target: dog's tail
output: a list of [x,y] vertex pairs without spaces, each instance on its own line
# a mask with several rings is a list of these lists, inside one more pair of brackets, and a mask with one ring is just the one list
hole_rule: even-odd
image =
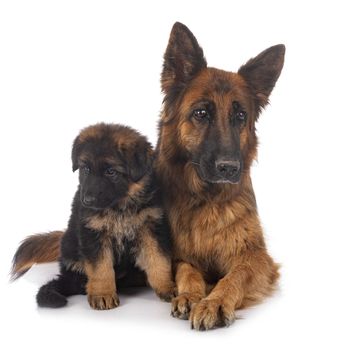
[[82,294],[86,294],[86,288],[87,278],[85,274],[69,270],[66,267],[62,266],[60,268],[60,274],[54,279],[42,286],[39,290],[36,296],[37,303],[41,307],[59,308],[65,306],[67,303],[67,297],[74,295]]
[[56,261],[59,259],[60,253],[60,245],[61,239],[64,233],[63,231],[54,231],[52,232],[32,235],[23,240],[17,250],[12,261],[11,279],[15,280],[24,274],[36,263],[44,263]]

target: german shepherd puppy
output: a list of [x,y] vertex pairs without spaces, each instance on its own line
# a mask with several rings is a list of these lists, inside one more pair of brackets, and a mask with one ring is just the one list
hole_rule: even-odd
[[57,232],[29,237],[22,244],[14,256],[13,269],[14,278],[21,275],[35,262],[53,261],[60,257],[60,273],[58,277],[41,287],[37,295],[37,301],[40,306],[53,307],[63,307],[67,302],[66,296],[86,293],[91,307],[99,310],[115,308],[119,303],[116,284],[136,285],[142,279],[144,271],[148,282],[161,299],[170,300],[173,294],[174,286],[171,275],[170,242],[168,230],[158,198],[152,172],[153,150],[147,139],[131,128],[119,125],[98,124],[84,129],[74,141],[72,152],[73,171],[79,170],[79,186],[72,204],[72,212],[65,234]]
[[155,168],[162,191],[162,196],[172,232],[174,268],[178,294],[172,301],[172,316],[184,319],[189,318],[193,329],[205,330],[220,326],[226,326],[234,322],[236,309],[243,308],[258,302],[273,291],[278,278],[278,266],[267,253],[250,178],[250,166],[256,157],[257,143],[255,124],[262,109],[267,105],[269,96],[280,74],[284,62],[285,46],[281,45],[271,47],[250,60],[235,73],[208,67],[202,49],[194,36],[184,24],[176,23],[173,27],[165,54],[161,81],[164,94],[164,104],[160,123]]

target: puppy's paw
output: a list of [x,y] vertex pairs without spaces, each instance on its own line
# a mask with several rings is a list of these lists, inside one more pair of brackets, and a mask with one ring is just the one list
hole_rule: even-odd
[[194,305],[191,311],[189,319],[190,319],[192,329],[201,330],[207,330],[219,327],[223,327],[231,325],[235,319],[235,314],[234,309],[222,303],[222,301],[218,299],[203,299],[198,303]]
[[196,293],[182,293],[176,297],[172,300],[171,315],[174,317],[187,320],[189,317],[192,306],[197,303],[202,299],[202,296]]
[[112,309],[118,306],[119,306],[119,299],[116,293],[112,295],[88,295],[88,300],[89,304],[93,309],[98,310],[105,310]]

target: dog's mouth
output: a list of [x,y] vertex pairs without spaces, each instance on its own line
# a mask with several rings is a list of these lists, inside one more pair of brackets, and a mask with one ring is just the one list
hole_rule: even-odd
[[100,211],[105,209],[109,206],[97,206],[84,203],[86,202],[81,201],[82,206],[85,208],[97,211]]

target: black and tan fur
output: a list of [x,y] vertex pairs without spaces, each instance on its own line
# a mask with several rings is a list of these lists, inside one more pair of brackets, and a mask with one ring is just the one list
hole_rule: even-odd
[[235,73],[208,67],[202,49],[189,29],[177,22],[173,27],[165,55],[162,76],[162,89],[165,95],[164,106],[160,123],[155,170],[160,183],[164,205],[172,231],[174,268],[178,294],[172,303],[172,316],[184,319],[189,318],[192,328],[202,330],[231,324],[235,318],[235,310],[257,303],[274,290],[278,275],[278,266],[267,253],[250,176],[250,167],[256,156],[257,144],[255,125],[261,110],[268,102],[269,96],[280,74],[284,60],[285,47],[281,45],[271,47],[249,61]]
[[[164,207],[170,226],[173,244],[173,265],[178,294],[172,301],[172,316],[184,319],[190,318],[192,328],[202,330],[231,324],[235,318],[235,310],[257,303],[274,290],[279,276],[278,267],[267,251],[259,218],[250,176],[250,167],[257,154],[257,140],[255,125],[261,111],[266,105],[283,66],[285,50],[283,45],[273,46],[251,59],[235,73],[208,67],[202,49],[189,29],[181,23],[176,23],[173,28],[165,55],[161,81],[164,94],[164,106],[159,127],[159,134],[154,167]],[[151,247],[137,257],[143,268],[153,264],[152,257],[148,252],[157,246],[151,241],[155,236],[149,236],[147,243],[142,240],[142,247]],[[20,268],[16,269],[16,259],[14,273],[20,273],[26,270],[34,260],[29,251],[26,260],[17,255]],[[106,253],[98,267],[99,276],[110,271]],[[110,227],[108,218],[103,222],[98,219],[91,224],[101,227]],[[68,271],[78,271],[81,267],[77,264]],[[107,279],[112,281],[115,277],[107,275]],[[48,259],[53,260],[53,254],[48,254]],[[55,244],[52,239],[52,252]],[[93,288],[98,289],[96,281]]]
[[[75,294],[87,294],[90,306],[95,309],[110,309],[118,306],[117,285],[131,286],[147,282],[163,300],[170,300],[174,290],[171,274],[170,247],[169,231],[158,199],[154,176],[152,172],[153,150],[147,140],[137,132],[125,126],[108,124],[99,124],[83,129],[74,142],[72,152],[73,171],[79,169],[79,186],[73,201],[71,217],[65,234],[59,233],[32,236],[26,239],[19,248],[14,258],[13,276],[20,276],[35,262],[53,261],[60,257],[60,275],[40,288],[36,298],[39,306],[60,307],[67,303],[67,296]],[[60,251],[55,250],[61,238]]]

